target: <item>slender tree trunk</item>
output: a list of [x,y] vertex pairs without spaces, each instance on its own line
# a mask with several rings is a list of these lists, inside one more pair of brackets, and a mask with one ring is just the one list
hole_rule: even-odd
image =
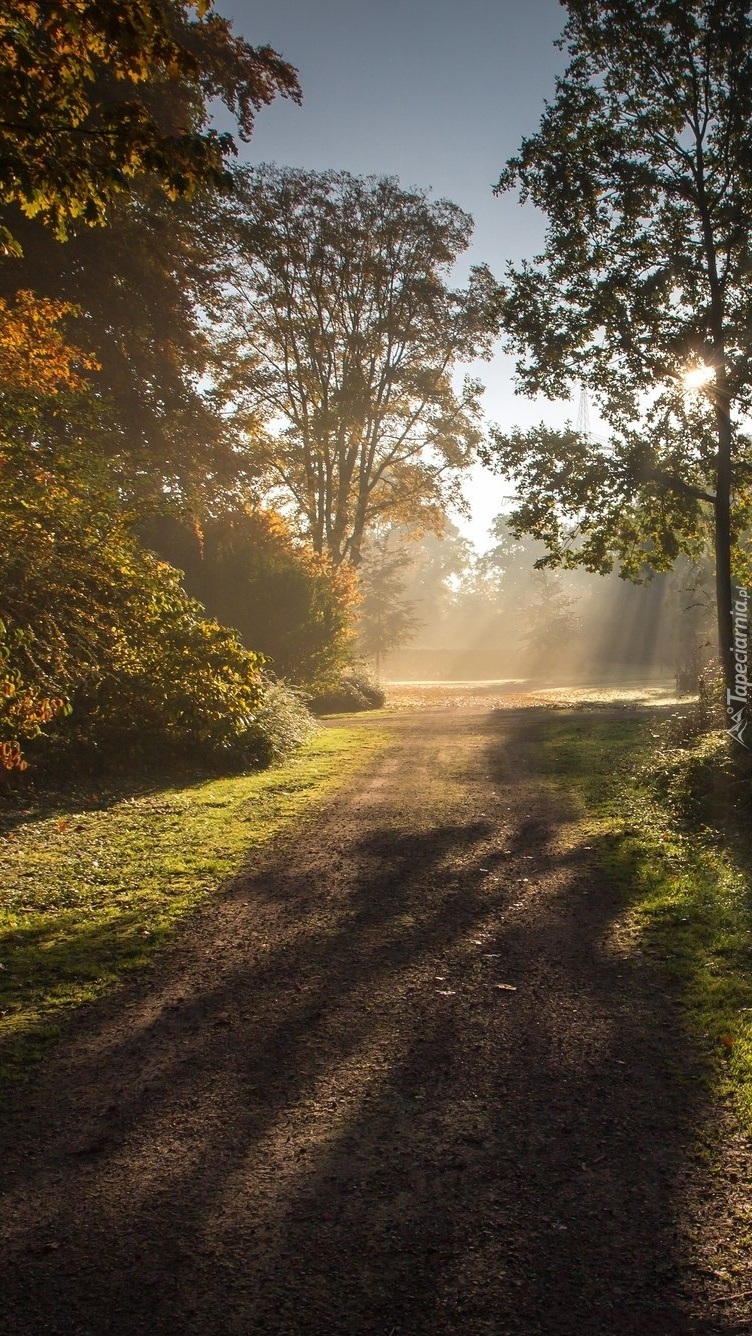
[[695,122],[696,144],[696,175],[700,213],[705,249],[710,297],[710,321],[715,367],[714,397],[718,447],[716,476],[715,531],[716,597],[719,657],[726,689],[733,692],[735,672],[733,646],[732,588],[731,581],[731,404],[726,369],[724,292],[718,273],[716,244],[706,186],[703,144],[704,131],[699,130],[699,112]]
[[726,688],[733,691],[735,675],[733,644],[730,499],[731,495],[731,421],[728,397],[723,383],[717,387],[719,392],[716,402],[716,417],[718,429],[718,450],[715,511],[715,550],[717,615],[719,655]]

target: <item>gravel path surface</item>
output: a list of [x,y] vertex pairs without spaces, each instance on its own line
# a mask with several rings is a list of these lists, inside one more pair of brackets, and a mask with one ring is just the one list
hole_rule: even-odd
[[78,1018],[57,1050],[16,1089],[0,1113],[2,1210],[0,1222],[0,1328],[10,1336],[430,1336],[721,1336],[752,1331],[747,1282],[724,1283],[721,1258],[744,1257],[741,1193],[750,1160],[742,1144],[730,1145],[728,1177],[704,1166],[696,1150],[698,1129],[717,1119],[678,1009],[666,996],[650,962],[614,944],[620,900],[568,826],[573,814],[535,772],[537,712],[472,709],[394,714],[395,745],[360,783],[268,853],[190,926],[152,972]]

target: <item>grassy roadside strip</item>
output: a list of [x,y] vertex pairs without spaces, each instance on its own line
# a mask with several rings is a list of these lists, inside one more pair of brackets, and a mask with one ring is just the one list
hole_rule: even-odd
[[742,774],[728,738],[708,734],[686,747],[674,747],[656,737],[656,724],[594,718],[590,721],[551,721],[542,740],[542,765],[557,787],[563,787],[582,815],[568,835],[590,844],[604,875],[623,892],[623,916],[618,926],[620,937],[648,953],[685,1006],[688,1022],[711,1048],[717,1093],[734,1101],[746,1131],[752,1133],[752,835],[749,819],[750,776]]
[[144,967],[185,916],[242,867],[254,850],[301,818],[308,810],[356,775],[389,741],[387,733],[339,726],[319,732],[290,761],[261,773],[140,789],[74,796],[70,801],[48,799],[30,812],[5,811],[0,819],[0,1078],[15,1075],[53,1040],[68,1012],[109,990],[124,972]]

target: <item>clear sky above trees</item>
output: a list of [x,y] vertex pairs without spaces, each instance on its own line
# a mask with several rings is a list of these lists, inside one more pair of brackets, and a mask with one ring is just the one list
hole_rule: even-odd
[[[505,261],[534,254],[543,238],[543,224],[531,208],[521,209],[511,197],[495,198],[492,189],[506,160],[517,151],[521,137],[536,131],[545,98],[553,95],[556,74],[564,68],[563,56],[552,44],[563,28],[565,14],[556,0],[381,0],[378,5],[362,0],[217,0],[219,11],[233,19],[235,30],[256,43],[269,43],[299,69],[304,98],[302,109],[278,102],[260,116],[251,145],[241,148],[242,161],[274,161],[291,166],[398,175],[403,185],[430,186],[472,214],[476,223],[474,242],[458,276],[463,280],[469,263],[487,262],[500,277]],[[506,426],[533,424],[544,415],[555,426],[577,413],[574,408],[536,404],[513,395],[511,359],[499,355],[491,365],[480,363],[478,374],[488,387],[483,403],[488,416]],[[499,508],[500,483],[479,469],[467,489],[475,517],[471,537],[485,545],[485,531]]]

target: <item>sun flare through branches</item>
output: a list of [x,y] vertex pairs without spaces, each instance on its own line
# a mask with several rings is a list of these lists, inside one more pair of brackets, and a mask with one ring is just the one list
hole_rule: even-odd
[[686,394],[702,392],[715,378],[715,369],[709,365],[701,363],[688,367],[681,372],[681,380]]

